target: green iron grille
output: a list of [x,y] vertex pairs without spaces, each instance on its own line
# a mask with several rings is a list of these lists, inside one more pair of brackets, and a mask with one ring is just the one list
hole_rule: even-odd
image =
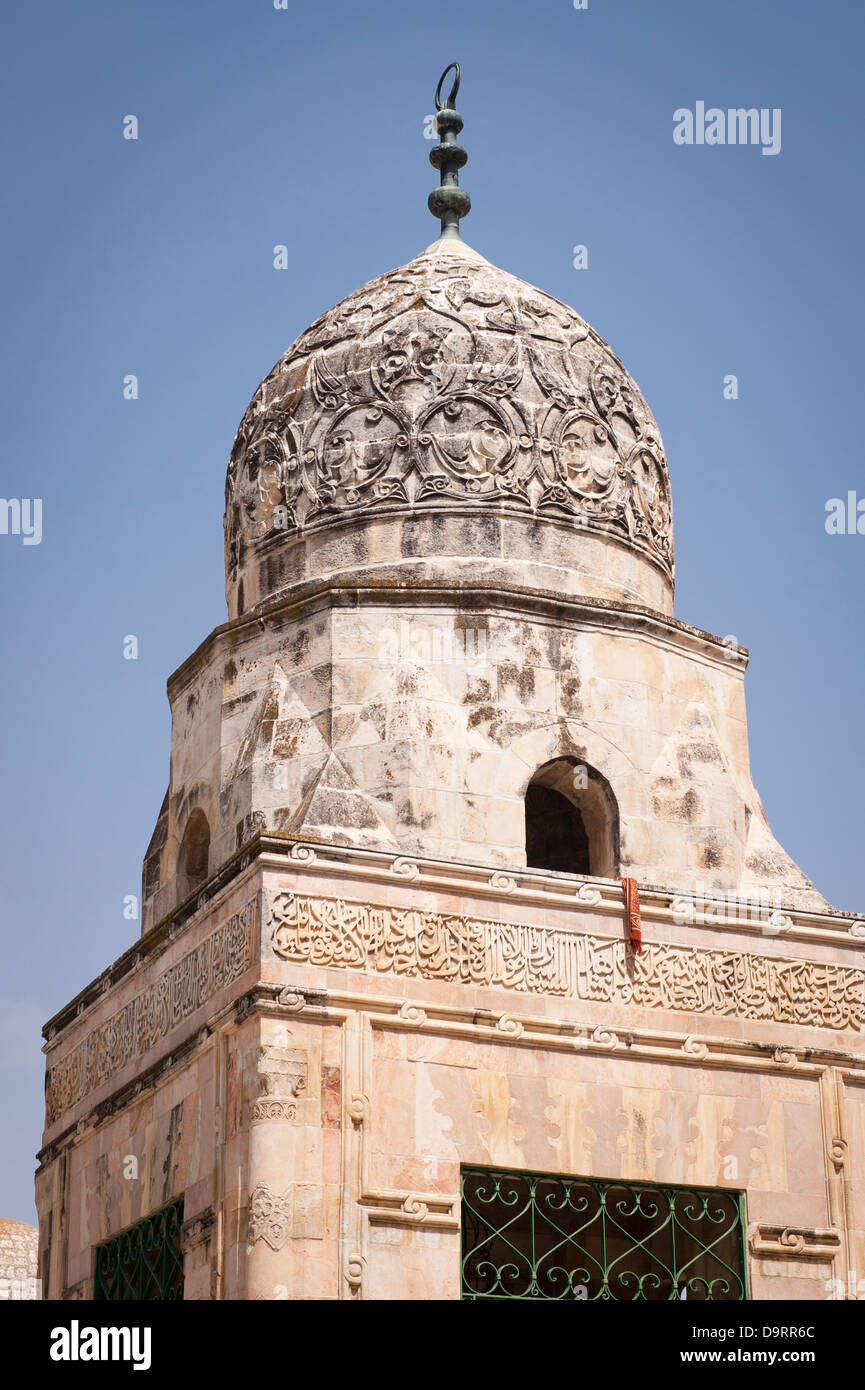
[[747,1298],[743,1199],[740,1193],[711,1189],[674,1188],[645,1184],[471,1168],[461,1170],[462,1211],[461,1298],[469,1300],[511,1299],[572,1300],[742,1300]]
[[180,1197],[96,1247],[95,1256],[94,1299],[120,1301],[183,1300],[183,1259],[180,1242],[183,1219],[183,1197]]

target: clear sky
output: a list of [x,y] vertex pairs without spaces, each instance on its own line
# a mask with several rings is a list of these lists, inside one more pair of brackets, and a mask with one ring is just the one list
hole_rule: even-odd
[[[33,1221],[32,1176],[42,1123],[40,1024],[131,943],[139,925],[123,918],[123,897],[140,891],[140,866],[168,780],[167,676],[225,616],[222,545],[223,477],[235,430],[255,386],[306,324],[358,285],[419,252],[437,233],[425,199],[436,181],[423,132],[440,71],[458,57],[472,208],[463,236],[490,260],[572,304],[606,338],[639,383],[662,428],[673,483],[678,617],[750,647],[747,687],[753,773],[774,833],[836,907],[863,910],[863,535],[826,535],[826,500],[865,492],[861,437],[863,234],[861,67],[865,20],[861,4],[805,0],[614,0],[414,4],[401,0],[274,6],[273,0],[87,0],[79,5],[3,3],[3,188],[2,497],[42,499],[42,543],[0,534],[2,613],[2,979],[0,983],[0,1215]],[[676,109],[780,108],[782,147],[674,144]],[[289,247],[289,269],[273,269],[274,245]],[[138,637],[139,660],[123,660],[123,637]],[[138,116],[139,139],[123,139],[124,116]],[[139,399],[123,400],[126,375],[138,376]],[[724,399],[724,376],[738,376],[739,399]],[[588,269],[573,268],[574,246],[588,247]]]

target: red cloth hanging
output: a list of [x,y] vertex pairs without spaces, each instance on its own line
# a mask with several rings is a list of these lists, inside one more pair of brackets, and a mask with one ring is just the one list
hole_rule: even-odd
[[631,951],[635,954],[642,954],[642,943],[640,905],[637,880],[630,877],[622,877],[618,880],[623,884],[628,917],[629,943]]

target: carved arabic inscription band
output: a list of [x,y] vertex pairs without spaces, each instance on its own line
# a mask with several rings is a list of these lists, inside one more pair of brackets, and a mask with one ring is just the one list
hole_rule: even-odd
[[50,1124],[128,1062],[143,1055],[180,1022],[227,985],[242,976],[253,962],[257,922],[257,899],[253,900],[162,974],[158,979],[90,1033],[77,1047],[48,1070],[46,1089],[46,1124]]
[[274,953],[288,961],[357,969],[580,998],[584,1000],[821,1027],[862,1029],[865,1019],[865,971],[833,964],[654,942],[644,944],[641,956],[629,956],[626,942],[557,929],[335,899],[314,898],[281,891],[272,900],[269,923]]

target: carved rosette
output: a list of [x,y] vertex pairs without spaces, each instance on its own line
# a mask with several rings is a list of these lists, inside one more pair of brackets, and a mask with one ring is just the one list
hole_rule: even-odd
[[481,259],[436,248],[363,287],[317,321],[295,342],[255,393],[238,432],[227,473],[226,562],[229,584],[235,583],[244,563],[289,536],[371,512],[461,508],[467,503],[574,521],[579,527],[610,532],[651,555],[672,576],[672,527],[669,479],[659,432],[645,400],[602,339],[571,309]]

